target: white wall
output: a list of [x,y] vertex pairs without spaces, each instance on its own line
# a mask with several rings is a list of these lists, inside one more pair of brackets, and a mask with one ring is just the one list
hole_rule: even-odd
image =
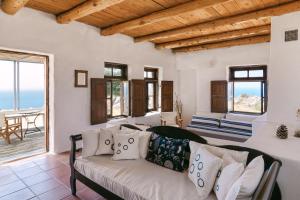
[[17,49],[48,54],[55,59],[51,61],[50,72],[50,86],[51,110],[50,117],[51,121],[50,126],[51,150],[55,152],[60,152],[69,150],[69,135],[81,130],[98,127],[99,126],[90,126],[90,88],[74,88],[74,69],[84,69],[89,71],[89,77],[103,77],[104,65],[104,61],[116,62],[128,64],[129,68],[129,79],[143,79],[143,70],[145,65],[163,68],[163,80],[176,80],[175,57],[170,51],[156,51],[151,43],[134,43],[132,38],[122,35],[117,35],[106,37],[100,36],[99,29],[83,24],[75,22],[65,25],[57,24],[54,16],[26,8],[24,8],[14,16],[7,15],[0,11],[0,48]]
[[284,42],[284,31],[289,30],[298,29],[300,32],[300,11],[282,16],[272,18],[272,34],[270,50],[270,65],[271,67],[269,71],[269,103],[268,120],[272,122],[294,124],[296,121],[296,112],[299,107],[300,109],[300,94],[299,90],[300,80],[300,41]]
[[258,64],[269,64],[269,43],[260,44],[219,49],[189,53],[180,53],[176,54],[176,64],[180,74],[178,82],[180,84],[179,91],[180,96],[183,102],[184,117],[189,120],[192,114],[199,112],[210,112],[210,81],[215,80],[228,80],[228,68],[232,66]]

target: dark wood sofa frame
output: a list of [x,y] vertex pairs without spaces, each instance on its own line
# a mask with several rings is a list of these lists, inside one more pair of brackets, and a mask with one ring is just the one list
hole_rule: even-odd
[[[239,151],[248,151],[249,153],[247,163],[248,164],[251,160],[260,155],[262,155],[264,159],[265,163],[265,171],[263,176],[258,187],[253,195],[252,200],[281,200],[281,193],[278,185],[276,181],[280,168],[282,165],[281,161],[276,159],[269,155],[257,150],[249,148],[237,146],[226,145],[218,147]],[[82,136],[80,134],[70,136],[71,143],[70,162],[71,171],[70,182],[71,187],[72,195],[76,195],[76,180],[78,180],[105,198],[111,200],[121,200],[122,198],[116,195],[83,175],[75,169],[74,165],[76,158],[76,152],[78,151],[76,148],[76,142],[82,140]],[[189,140],[204,144],[207,144],[207,141],[203,138],[187,130],[179,128],[167,126],[158,126],[147,129],[147,131],[155,132],[160,135],[174,138],[183,139],[189,139]],[[140,130],[139,128],[128,124],[124,124],[120,126]]]

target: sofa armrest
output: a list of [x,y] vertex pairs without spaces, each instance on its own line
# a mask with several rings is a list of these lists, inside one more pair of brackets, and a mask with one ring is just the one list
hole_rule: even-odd
[[71,169],[72,170],[74,170],[74,165],[76,158],[76,150],[77,152],[76,146],[76,142],[82,140],[82,135],[80,134],[76,135],[72,135],[70,136],[71,144],[71,148],[69,161]]
[[[276,181],[281,165],[278,161],[274,161],[268,170],[267,170],[263,176],[261,181],[255,193],[254,194],[252,199],[255,200],[268,200],[273,199],[272,196],[273,193],[276,194],[275,200],[276,199],[281,199],[280,192],[279,188],[277,187],[278,188],[275,187],[276,183]],[[279,190],[279,191],[275,191],[275,190]]]

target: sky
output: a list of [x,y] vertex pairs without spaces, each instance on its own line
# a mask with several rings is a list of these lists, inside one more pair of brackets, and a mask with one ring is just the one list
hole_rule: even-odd
[[[44,88],[44,64],[30,63],[24,62],[20,62],[20,90],[43,90]],[[14,66],[13,61],[8,61],[0,60],[0,91],[13,91],[14,81]]]

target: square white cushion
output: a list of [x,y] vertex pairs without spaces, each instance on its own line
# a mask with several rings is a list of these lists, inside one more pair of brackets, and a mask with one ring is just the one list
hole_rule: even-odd
[[83,158],[95,155],[98,147],[99,135],[99,130],[89,130],[81,132],[82,136],[82,156]]
[[139,147],[140,157],[144,159],[146,158],[148,151],[149,143],[151,135],[151,132],[143,131],[137,131],[137,132],[139,135]]
[[137,133],[133,133],[129,134],[114,134],[113,139],[114,137],[114,142],[115,146],[114,150],[114,154],[112,158],[113,160],[132,159],[139,159],[140,152],[139,151],[139,134]]
[[[218,147],[213,146],[204,144],[201,144],[196,142],[190,141],[191,156],[189,156],[193,159],[195,155],[193,152],[195,152],[199,147],[203,147],[204,148],[211,153],[216,156],[222,159],[225,153],[228,153],[236,162],[243,163],[245,167],[246,164],[249,152],[245,151],[236,151]],[[190,164],[191,166],[191,163]]]
[[146,158],[148,150],[150,138],[151,136],[151,132],[143,131],[136,130],[125,127],[122,126],[121,129],[120,134],[124,134],[137,133],[139,136],[139,147],[140,157],[144,159]]
[[256,189],[263,175],[264,171],[264,161],[262,156],[258,156],[250,162],[241,176],[233,185],[227,195],[226,200],[236,199],[237,198],[247,198],[252,197],[252,196]]
[[222,160],[205,149],[201,147],[199,147],[194,153],[195,157],[190,159],[191,167],[190,165],[189,172],[188,177],[189,177],[196,187],[199,197],[199,199],[206,199],[209,195],[212,190],[218,172],[222,165]]
[[128,133],[126,134],[131,133],[132,133],[138,130],[128,128],[123,126],[122,125],[120,132],[120,133],[124,134]]
[[100,129],[98,148],[96,152],[96,155],[109,154],[113,154],[114,152],[114,147],[113,134],[118,133],[120,132],[119,127],[120,126],[116,126],[108,128]]
[[230,189],[237,179],[240,177],[244,170],[244,165],[241,163],[236,162],[232,159],[230,155],[226,154],[225,154],[223,158],[223,166],[224,166],[218,173],[216,181],[214,187],[214,191],[218,199],[219,200],[224,200],[226,197]]

